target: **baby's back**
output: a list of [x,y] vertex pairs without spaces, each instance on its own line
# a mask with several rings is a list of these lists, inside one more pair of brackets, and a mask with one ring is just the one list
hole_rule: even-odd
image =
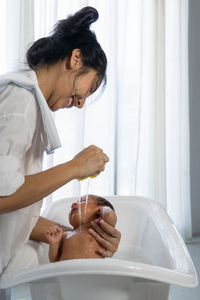
[[76,259],[83,258],[102,258],[102,256],[101,255],[97,253],[97,251],[100,247],[98,243],[89,233],[85,232],[82,232],[71,231],[64,233],[63,237],[61,253],[60,260]]

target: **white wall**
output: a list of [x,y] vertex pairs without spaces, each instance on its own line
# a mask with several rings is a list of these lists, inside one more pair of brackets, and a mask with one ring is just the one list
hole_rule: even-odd
[[190,107],[190,145],[191,167],[191,197],[192,219],[193,234],[197,234],[200,233],[200,0],[189,0],[189,65],[189,85]]

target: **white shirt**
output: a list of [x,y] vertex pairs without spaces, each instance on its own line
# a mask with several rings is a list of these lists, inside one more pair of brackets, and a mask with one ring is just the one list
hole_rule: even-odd
[[[44,97],[39,87],[36,75],[34,71],[30,70],[17,73],[11,73],[0,77],[0,196],[7,196],[13,194],[24,182],[24,176],[40,172],[42,168],[43,153],[46,147],[48,154],[60,146],[60,142],[50,110]],[[8,264],[10,260],[21,247],[28,241],[30,234],[38,219],[42,202],[40,201],[29,206],[12,212],[0,215],[0,273]]]

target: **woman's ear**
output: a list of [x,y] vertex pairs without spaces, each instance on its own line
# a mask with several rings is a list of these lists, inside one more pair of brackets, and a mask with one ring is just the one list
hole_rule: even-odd
[[68,64],[70,68],[71,69],[75,70],[80,68],[81,66],[82,68],[82,57],[80,49],[74,49],[72,52],[69,62],[69,64]]

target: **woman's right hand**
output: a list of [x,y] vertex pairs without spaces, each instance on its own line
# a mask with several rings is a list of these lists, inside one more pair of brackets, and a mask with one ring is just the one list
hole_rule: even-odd
[[93,145],[92,145],[79,152],[72,160],[75,165],[77,169],[77,176],[78,178],[87,177],[96,174],[98,174],[105,169],[105,165],[109,160],[108,156],[103,152],[103,150]]

